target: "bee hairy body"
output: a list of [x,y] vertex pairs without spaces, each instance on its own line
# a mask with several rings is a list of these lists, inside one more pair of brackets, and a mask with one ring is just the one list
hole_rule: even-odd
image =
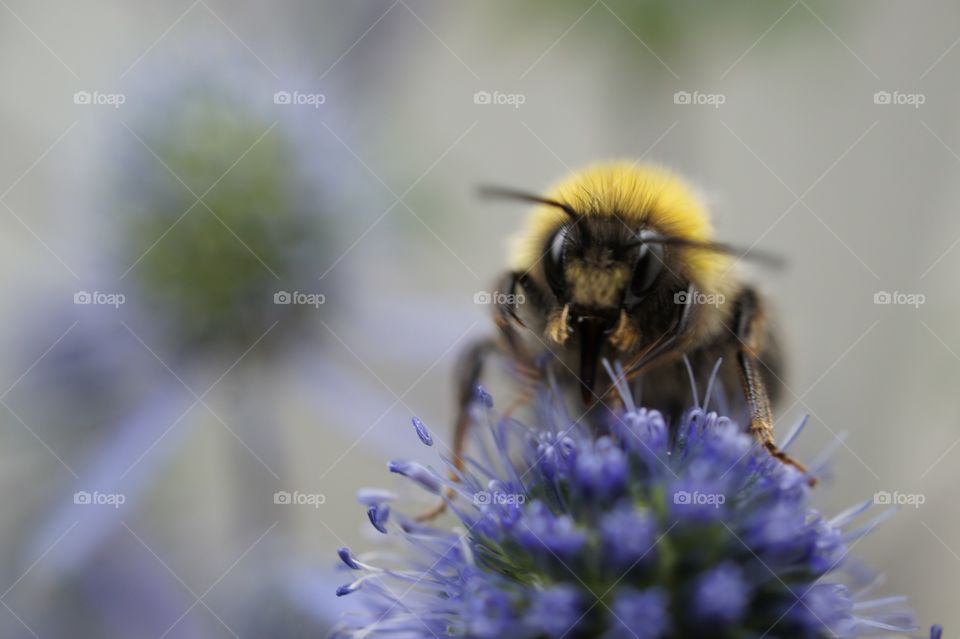
[[[703,308],[683,340],[635,379],[631,384],[636,400],[648,408],[659,410],[670,421],[675,421],[691,403],[693,392],[689,378],[692,370],[699,392],[704,392],[714,367],[719,362],[715,387],[729,400],[737,401],[736,392],[742,385],[738,359],[744,346],[737,338],[736,328],[740,305],[762,303],[758,293],[750,287],[744,287],[720,304]],[[525,294],[525,306],[514,311],[516,320],[529,330],[519,331],[508,340],[498,338],[499,350],[515,362],[515,353],[527,353],[524,357],[528,365],[518,367],[522,371],[534,367],[538,361],[547,363],[541,369],[551,371],[553,379],[585,408],[601,398],[602,389],[593,389],[594,397],[580,399],[581,376],[579,371],[582,346],[575,331],[566,330],[565,338],[551,334],[551,330],[558,331],[570,321],[561,319],[562,311],[547,317],[531,306],[531,296]],[[653,302],[642,316],[627,316],[627,328],[615,327],[598,358],[626,365],[650,347],[650,339],[668,335],[677,312],[676,302]],[[779,338],[764,309],[752,321],[763,332],[755,339],[757,368],[772,406],[776,406],[783,394],[785,364]]]
[[[764,300],[753,287],[742,281],[736,266],[741,252],[715,241],[707,210],[693,188],[671,173],[658,167],[621,162],[592,166],[571,175],[542,196],[504,189],[487,189],[487,194],[535,203],[533,210],[512,240],[510,269],[500,280],[494,317],[499,336],[478,342],[464,353],[456,380],[460,412],[455,426],[454,459],[460,464],[470,420],[468,408],[486,360],[496,353],[506,357],[525,380],[539,380],[547,372],[580,403],[586,416],[598,403],[609,407],[617,399],[614,381],[601,382],[603,360],[621,363],[630,387],[642,404],[662,411],[671,420],[690,404],[692,390],[688,371],[709,372],[722,359],[717,380],[730,399],[741,397],[749,410],[748,430],[775,458],[804,470],[803,466],[778,449],[774,440],[772,403],[781,394],[783,371],[782,358]],[[528,391],[516,403],[533,399]]]
[[[548,190],[543,199],[568,205],[577,214],[573,220],[568,211],[549,203],[538,203],[512,241],[511,272],[523,276],[522,291],[529,304],[510,310],[527,328],[525,341],[532,352],[548,350],[558,359],[560,371],[583,377],[579,359],[584,348],[570,314],[575,312],[604,317],[614,313],[616,320],[608,320],[605,329],[609,337],[602,343],[597,356],[626,363],[670,332],[685,305],[696,305],[683,332],[638,385],[644,401],[672,415],[690,400],[690,384],[682,356],[687,355],[695,371],[711,370],[719,357],[724,359],[719,378],[726,389],[738,387],[736,323],[741,294],[749,296],[758,316],[756,322],[763,334],[754,336],[764,379],[774,395],[779,395],[782,364],[759,295],[740,281],[732,256],[723,252],[686,246],[662,246],[660,252],[647,251],[647,271],[656,271],[655,287],[649,273],[638,273],[637,241],[643,238],[672,238],[705,244],[713,241],[713,230],[703,202],[688,184],[663,168],[621,162],[596,165],[579,171]],[[560,256],[563,281],[551,283],[551,271]],[[648,277],[651,283],[642,282],[631,291],[631,277]],[[556,251],[560,232],[567,245]]]

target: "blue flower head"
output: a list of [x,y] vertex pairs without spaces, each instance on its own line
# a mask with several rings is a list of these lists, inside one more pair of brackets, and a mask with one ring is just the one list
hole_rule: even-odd
[[[844,569],[850,542],[872,530],[884,513],[850,529],[872,503],[866,502],[828,519],[811,507],[807,475],[774,459],[733,421],[701,407],[691,407],[672,429],[660,413],[635,406],[624,388],[625,407],[610,413],[606,429],[572,420],[552,393],[544,390],[536,423],[531,426],[498,416],[486,391],[478,392],[477,415],[488,431],[461,472],[446,458],[443,472],[412,462],[391,461],[390,467],[432,494],[443,495],[458,520],[457,528],[419,523],[386,507],[393,495],[368,491],[360,495],[375,529],[399,537],[411,552],[399,565],[383,566],[341,548],[341,561],[355,576],[338,594],[365,593],[366,609],[345,617],[335,637],[410,637],[659,639],[689,637],[823,637],[908,636],[916,630],[912,614],[900,597],[876,598],[874,584],[849,576]],[[415,419],[416,434],[427,444],[434,443],[425,426]]]

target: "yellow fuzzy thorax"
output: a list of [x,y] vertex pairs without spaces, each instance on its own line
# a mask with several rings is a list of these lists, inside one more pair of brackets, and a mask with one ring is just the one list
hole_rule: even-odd
[[[555,185],[543,195],[547,198],[570,204],[585,217],[600,216],[617,216],[628,226],[639,231],[643,227],[651,228],[665,235],[699,241],[713,240],[713,230],[704,205],[691,186],[667,170],[653,165],[639,165],[626,161],[593,165],[575,173]],[[564,212],[548,205],[538,205],[532,211],[521,230],[512,240],[511,266],[516,270],[527,271],[540,260],[547,242],[558,227],[570,220]],[[680,250],[680,257],[698,288],[704,292],[721,292],[726,288],[725,275],[733,262],[729,256],[701,249],[685,248]]]

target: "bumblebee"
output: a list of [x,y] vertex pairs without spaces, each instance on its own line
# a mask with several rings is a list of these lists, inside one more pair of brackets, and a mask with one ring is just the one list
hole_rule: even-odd
[[[461,466],[470,420],[469,407],[487,361],[494,355],[505,355],[528,380],[541,379],[548,366],[561,387],[569,388],[586,411],[600,403],[607,404],[615,392],[613,383],[598,383],[602,359],[623,363],[621,374],[645,406],[661,411],[669,421],[677,418],[689,403],[692,371],[709,371],[719,365],[717,378],[726,390],[741,389],[749,414],[749,433],[773,456],[804,471],[804,467],[779,449],[774,438],[772,405],[782,393],[783,362],[764,298],[751,286],[741,280],[735,268],[742,251],[715,241],[706,208],[692,187],[665,168],[622,162],[596,165],[575,173],[542,195],[500,188],[484,188],[484,195],[508,198],[535,204],[520,232],[513,238],[510,270],[501,277],[493,307],[497,335],[476,342],[463,353],[456,378],[459,413],[455,426],[454,461]],[[754,253],[753,257],[770,261],[775,258]]]

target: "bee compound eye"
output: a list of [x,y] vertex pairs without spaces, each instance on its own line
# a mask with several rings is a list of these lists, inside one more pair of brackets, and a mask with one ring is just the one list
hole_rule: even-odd
[[633,296],[640,297],[650,289],[656,281],[662,271],[664,264],[663,246],[658,243],[645,243],[640,245],[638,256],[634,264],[630,285],[630,292]]
[[549,252],[550,261],[559,264],[562,262],[565,242],[568,232],[568,227],[563,226],[555,233],[550,243]]
[[564,262],[566,248],[566,244],[569,231],[569,226],[561,226],[554,234],[550,240],[544,258],[544,267],[547,281],[551,289],[555,295],[560,296],[565,289]]

